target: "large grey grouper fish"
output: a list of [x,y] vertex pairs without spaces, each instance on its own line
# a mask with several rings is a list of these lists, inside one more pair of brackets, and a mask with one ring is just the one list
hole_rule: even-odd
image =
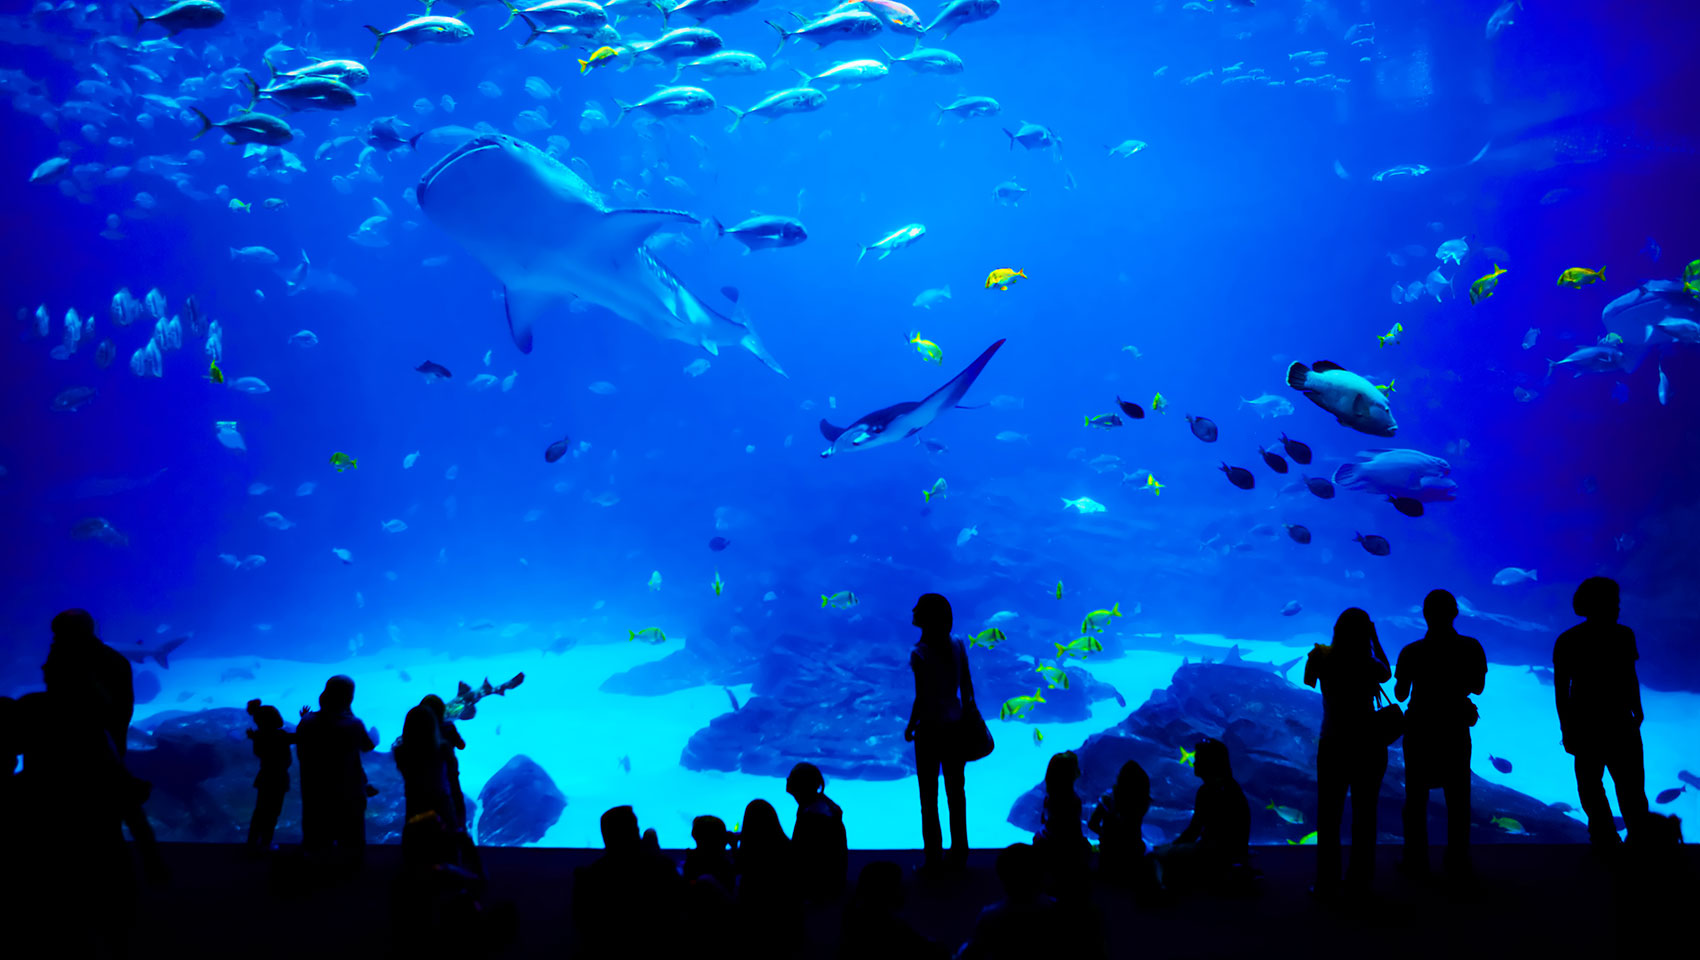
[[721,346],[740,345],[776,372],[785,375],[739,308],[728,318],[701,301],[644,245],[649,237],[662,227],[701,223],[688,212],[662,209],[612,209],[580,176],[533,145],[505,134],[474,136],[430,167],[416,187],[417,200],[427,217],[459,242],[504,284],[509,329],[520,351],[530,353],[537,320],[576,297],[611,311],[658,336],[698,346],[717,356]]

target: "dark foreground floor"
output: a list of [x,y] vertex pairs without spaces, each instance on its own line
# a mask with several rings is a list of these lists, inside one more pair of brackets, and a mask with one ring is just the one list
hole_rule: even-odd
[[[1197,897],[1162,906],[1139,905],[1117,891],[1099,891],[1110,958],[1145,957],[1470,957],[1567,958],[1700,956],[1694,920],[1660,906],[1670,925],[1635,950],[1621,949],[1623,891],[1584,847],[1519,845],[1477,848],[1480,888],[1472,901],[1460,902],[1438,887],[1411,887],[1393,874],[1394,848],[1380,851],[1379,908],[1367,918],[1312,903],[1307,893],[1313,867],[1312,848],[1259,848],[1260,891],[1246,899]],[[387,886],[399,865],[399,847],[373,847],[364,875],[334,887],[278,891],[273,882],[291,875],[287,852],[280,870],[241,859],[239,848],[214,845],[167,845],[166,853],[174,875],[170,889],[144,891],[133,955],[147,957],[313,958],[349,956],[377,960],[387,956]],[[595,850],[497,849],[484,851],[493,900],[511,900],[519,914],[518,940],[501,957],[571,957],[570,903],[573,868],[596,857]],[[969,933],[977,909],[997,896],[992,850],[975,853],[968,877],[939,890],[910,884],[907,914],[923,933],[954,946]],[[810,914],[811,957],[833,957],[839,913],[835,907]],[[911,865],[916,852],[852,852],[852,877],[866,862],[884,858]],[[1656,902],[1692,911],[1696,891],[1666,891]],[[1684,850],[1691,878],[1700,864],[1700,846]],[[326,950],[329,931],[339,931],[340,946]]]

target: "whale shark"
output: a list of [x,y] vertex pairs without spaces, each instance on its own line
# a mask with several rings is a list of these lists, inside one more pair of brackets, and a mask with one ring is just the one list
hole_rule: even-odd
[[966,368],[923,400],[899,403],[864,415],[845,428],[836,427],[823,418],[818,425],[821,432],[830,444],[819,456],[825,458],[846,450],[862,450],[894,443],[912,436],[935,421],[944,411],[955,408],[992,357],[1006,340],[1000,338]]
[[508,135],[486,134],[472,137],[428,168],[416,187],[417,202],[428,218],[460,243],[504,284],[508,325],[515,344],[524,354],[532,350],[534,328],[540,319],[575,298],[602,307],[660,337],[698,346],[717,357],[721,346],[739,345],[784,377],[778,362],[768,353],[740,306],[728,317],[701,301],[644,245],[651,235],[666,227],[701,223],[694,215],[673,209],[612,209],[582,177],[531,144]]

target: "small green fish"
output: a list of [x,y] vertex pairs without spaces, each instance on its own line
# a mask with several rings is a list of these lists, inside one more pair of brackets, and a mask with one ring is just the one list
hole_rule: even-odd
[[1520,822],[1510,817],[1497,816],[1490,819],[1490,824],[1500,829],[1509,835],[1525,836],[1529,834]]
[[1181,757],[1177,762],[1183,765],[1190,766],[1194,766],[1195,760],[1195,751],[1189,751],[1184,747],[1180,748]]
[[1054,689],[1060,686],[1065,689],[1070,688],[1068,673],[1060,668],[1048,665],[1040,665],[1035,668],[1047,682],[1049,688]]
[[852,592],[847,590],[829,594],[821,594],[821,608],[827,608],[842,609],[859,604],[859,598]]
[[1318,833],[1315,830],[1303,836],[1300,840],[1296,841],[1290,839],[1286,841],[1290,845],[1316,845]]
[[1001,720],[1007,720],[1013,717],[1021,717],[1036,704],[1045,702],[1041,692],[1036,686],[1033,696],[1018,696],[1008,699],[1001,705],[999,715]]
[[712,586],[715,596],[721,596],[724,588],[724,583],[716,569]]
[[993,649],[999,643],[1004,641],[1008,638],[1000,628],[990,627],[973,636],[970,646],[983,646],[989,649]]
[[1057,658],[1060,659],[1065,657],[1084,658],[1089,654],[1103,651],[1102,643],[1094,637],[1088,636],[1082,636],[1066,645],[1058,643],[1054,644],[1057,650]]
[[344,472],[349,469],[358,469],[358,460],[344,452],[339,451],[333,453],[330,458],[329,462],[336,468],[339,473]]
[[930,488],[922,491],[925,502],[930,503],[933,498],[944,499],[948,492],[948,485],[945,479],[941,477],[937,479]]
[[1064,590],[1063,582],[1059,579],[1056,584],[1055,593],[1056,598],[1060,600],[1063,596]]
[[1033,741],[1035,746],[1038,746],[1042,744],[1044,737],[1043,732],[1036,727],[1033,732]]
[[1089,633],[1102,632],[1105,628],[1109,619],[1122,616],[1119,610],[1119,601],[1110,610],[1099,609],[1087,614],[1080,627],[1080,632],[1084,634]]
[[1266,807],[1266,809],[1275,811],[1282,820],[1294,825],[1301,825],[1305,822],[1303,812],[1293,807],[1276,805],[1272,800]]
[[628,643],[641,639],[646,643],[655,644],[666,643],[667,637],[660,627],[647,627],[637,630],[629,630]]
[[1687,265],[1684,272],[1684,287],[1692,294],[1700,296],[1700,259],[1696,259]]

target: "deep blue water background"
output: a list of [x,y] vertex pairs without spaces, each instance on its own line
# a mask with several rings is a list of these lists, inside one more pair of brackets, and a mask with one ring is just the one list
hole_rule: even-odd
[[[1625,578],[1625,620],[1641,629],[1644,684],[1700,690],[1689,627],[1700,366],[1691,352],[1669,355],[1670,405],[1654,399],[1654,363],[1627,378],[1628,403],[1613,402],[1609,375],[1541,384],[1546,362],[1600,336],[1599,308],[1638,280],[1676,275],[1700,250],[1688,46],[1700,22],[1688,4],[1538,4],[1492,43],[1481,32],[1492,3],[1342,4],[1295,31],[1296,2],[1197,16],[1138,4],[1012,2],[944,43],[969,63],[960,77],[893,76],[864,89],[831,92],[824,110],[726,134],[724,110],[646,143],[626,124],[581,134],[583,101],[639,98],[668,71],[578,73],[570,54],[512,48],[522,29],[477,9],[464,46],[383,47],[355,111],[294,117],[307,174],[286,185],[249,181],[240,152],[165,121],[128,151],[86,146],[76,162],[204,149],[199,188],[289,200],[283,211],[238,214],[136,175],[85,205],[24,181],[59,139],[35,118],[2,108],[6,310],[50,305],[54,338],[8,337],[0,382],[0,523],[7,686],[31,685],[54,610],[87,605],[114,644],[194,631],[193,652],[338,660],[356,633],[377,646],[393,622],[409,644],[464,653],[537,641],[484,634],[469,649],[457,622],[553,622],[588,641],[654,623],[676,633],[854,631],[870,644],[907,645],[913,596],[937,588],[956,602],[959,624],[1044,603],[1058,578],[1085,604],[1141,603],[1139,628],[1273,639],[1326,629],[1344,605],[1403,614],[1431,587],[1448,586],[1485,609],[1563,628],[1572,584],[1597,572]],[[492,277],[402,197],[444,146],[378,161],[385,181],[342,196],[327,181],[351,161],[312,162],[317,143],[389,113],[422,127],[487,121],[510,133],[531,73],[564,90],[550,112],[602,186],[636,179],[649,146],[697,195],[652,183],[650,201],[732,221],[751,211],[801,213],[812,235],[800,248],[752,254],[704,235],[660,255],[703,294],[735,284],[786,380],[733,348],[697,379],[679,371],[702,354],[600,313],[560,313],[522,357],[508,340]],[[1390,445],[1346,430],[1283,385],[1289,360],[1334,360],[1396,390],[1397,442],[1450,459],[1460,498],[1409,520],[1364,494],[1284,499],[1254,451],[1284,431],[1315,446],[1322,474],[1359,449]],[[1000,336],[1008,339],[967,402],[1016,395],[1025,407],[953,412],[928,431],[949,454],[906,445],[821,461],[816,425],[926,394]],[[273,390],[258,397],[208,387],[198,343],[168,356],[163,380],[135,379],[125,364],[148,330],[111,328],[105,306],[117,287],[162,289],[176,311],[190,292],[224,328],[227,375],[263,377]],[[1391,267],[1385,251],[1463,236],[1510,252],[1510,270],[1493,299],[1393,306],[1386,291],[1433,266]],[[361,1],[311,11],[323,54],[367,58],[365,23],[399,23],[415,5]],[[1288,52],[1325,49],[1346,90],[1179,82],[1238,61],[1293,80]],[[258,243],[350,280],[359,294],[287,297],[272,270],[232,263],[226,248]],[[87,348],[63,363],[47,358],[66,306],[97,315],[120,360],[101,372]],[[1553,635],[1473,624],[1495,662],[1546,664]],[[259,72],[258,5],[236,4],[223,28],[182,42],[214,42]],[[1309,550],[1278,539],[1224,557],[1198,544],[1281,521],[1312,526]],[[61,98],[79,76],[40,47],[4,46],[0,65],[25,68]],[[1171,410],[1106,434],[1081,428],[1080,419],[1160,390]],[[770,5],[711,24],[734,47],[772,53]],[[1168,488],[1155,500],[1083,464],[1103,452],[1155,472]],[[854,263],[856,248],[911,220],[927,224],[927,238],[883,262]],[[935,126],[933,105],[963,93],[997,96],[1003,116]],[[1011,148],[999,127],[1041,121],[1063,138],[1062,159]],[[368,250],[347,240],[378,195],[395,210],[390,247]],[[710,81],[720,101],[748,107],[790,72],[777,64],[766,77]],[[143,187],[161,204],[117,243],[96,234]],[[70,539],[71,526],[102,515],[131,538],[124,550]],[[861,596],[860,620],[821,620],[817,595],[849,588]],[[1351,23],[1376,21],[1375,64],[1357,64],[1340,38]],[[75,499],[79,481],[149,476],[159,480],[119,496]],[[812,69],[877,51],[860,42],[784,56]],[[1263,422],[1236,401],[1266,392],[1291,398],[1296,415]],[[1579,291],[1552,286],[1560,269],[1606,264],[1608,281]],[[467,390],[489,349],[495,376],[520,372],[513,392]],[[78,383],[101,391],[81,412],[52,413],[48,401]],[[1258,469],[1257,490],[1236,491],[1214,470],[1221,458]],[[911,328],[944,345],[943,371],[921,362],[904,341]],[[1186,412],[1215,417],[1224,440],[1207,449],[1185,430]],[[1020,266],[1031,278],[1004,294],[979,288],[993,267]],[[1369,183],[1373,170],[1420,161],[1436,171],[1414,181]],[[1539,568],[1540,583],[1507,591],[1488,580],[1506,565]],[[214,442],[213,422],[238,420],[249,451],[236,455]],[[551,466],[539,454],[564,432],[591,449]],[[917,291],[949,283],[956,299],[929,312],[909,306]],[[1017,208],[996,204],[992,187],[1011,175],[1031,191]],[[1359,531],[1389,537],[1393,556],[1371,558],[1350,540]],[[428,358],[454,370],[453,382],[427,386],[411,368]],[[458,109],[418,118],[411,102],[446,94]],[[1059,496],[1104,502],[1105,515],[1061,513]],[[265,554],[263,570],[236,573],[216,556]],[[1107,158],[1105,146],[1133,137],[1151,146],[1130,159]],[[917,493],[942,475],[952,493],[929,511]],[[245,98],[224,90],[202,102],[215,119]],[[361,469],[338,475],[325,462],[338,449],[360,457]],[[1381,351],[1374,339],[1397,319],[1405,342]],[[299,525],[278,533],[257,520],[275,508]],[[304,352],[284,341],[305,326],[322,341]],[[1638,253],[1649,234],[1666,250],[1657,266]],[[734,545],[718,556],[704,546],[719,531]],[[729,587],[720,601],[707,588],[716,568]],[[485,79],[506,92],[494,102],[474,90]],[[1488,271],[1474,258],[1456,285]],[[1416,635],[1383,629],[1391,649]],[[685,133],[708,144],[703,168]]]

